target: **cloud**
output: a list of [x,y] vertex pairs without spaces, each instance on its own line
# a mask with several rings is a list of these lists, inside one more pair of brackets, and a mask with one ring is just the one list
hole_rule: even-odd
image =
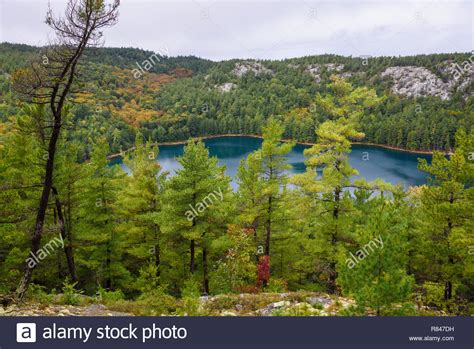
[[[421,1],[345,1],[317,2],[308,0],[276,1],[263,0],[255,1],[164,1],[160,0],[126,1],[121,4],[119,24],[105,33],[107,46],[139,47],[156,51],[168,46],[171,55],[195,55],[216,60],[234,58],[281,58],[315,54],[330,53],[358,56],[363,55],[410,55],[424,53],[472,51],[472,17],[473,3],[466,1],[439,1],[435,2]],[[0,17],[0,40],[33,44],[45,43],[48,30],[44,22],[46,0],[15,1],[3,0]],[[62,2],[53,2],[53,8],[61,9],[65,6]]]

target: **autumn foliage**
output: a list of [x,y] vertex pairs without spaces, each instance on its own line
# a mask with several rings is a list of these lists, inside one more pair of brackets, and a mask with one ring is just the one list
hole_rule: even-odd
[[259,260],[257,268],[257,280],[258,286],[265,286],[268,282],[270,278],[270,257],[266,255],[260,257]]

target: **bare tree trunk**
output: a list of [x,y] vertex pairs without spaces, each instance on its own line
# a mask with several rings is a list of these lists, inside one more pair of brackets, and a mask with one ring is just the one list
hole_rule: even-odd
[[105,282],[105,286],[106,290],[110,290],[111,288],[111,248],[110,246],[111,240],[107,241],[106,250],[106,270],[107,276]]
[[251,227],[252,230],[253,228],[253,236],[256,248],[257,248],[257,250],[255,254],[256,263],[258,263],[259,259],[259,254],[258,249],[259,251],[258,239],[257,230],[259,219],[259,217],[258,217],[252,222]]
[[[48,158],[45,165],[45,173],[42,192],[39,203],[31,243],[31,253],[36,254],[40,247],[46,212],[53,183],[54,164],[56,149],[62,125],[62,112],[76,74],[76,67],[86,47],[96,47],[100,45],[102,34],[100,29],[115,24],[118,17],[119,0],[115,0],[112,5],[106,6],[103,1],[86,0],[69,0],[67,4],[64,19],[54,17],[50,7],[47,14],[46,22],[56,33],[57,41],[51,45],[50,56],[50,64],[46,66],[32,64],[30,74],[21,74],[13,80],[14,88],[31,102],[37,104],[49,104],[52,115],[52,126],[48,146]],[[26,262],[24,274],[15,292],[14,298],[18,301],[22,300],[28,288],[35,265],[30,267]]]
[[161,273],[160,272],[160,262],[161,264],[160,255],[160,246],[157,244],[154,245],[155,255],[155,265],[157,269],[156,274],[157,277],[159,277]]
[[207,294],[209,294],[209,280],[208,273],[207,254],[207,250],[204,246],[202,251],[203,271],[203,284],[204,292]]
[[[444,296],[444,300],[447,301],[451,299],[452,297],[452,283],[450,280],[446,280],[445,283]],[[445,228],[445,236],[449,245],[449,236],[452,230],[453,226],[452,221],[450,217],[448,217],[448,225],[446,230]],[[452,205],[454,202],[454,193],[450,191],[449,196],[449,203]],[[453,266],[454,262],[453,258],[449,257],[448,262]]]
[[[195,243],[194,239],[190,241],[190,264],[189,269],[192,274],[194,274],[195,270]],[[192,202],[194,208],[196,204],[196,193],[193,193],[193,197]],[[192,226],[193,228],[196,224],[196,218],[194,217],[192,221]],[[195,190],[196,183],[193,184],[194,190]]]
[[445,285],[444,296],[445,301],[447,301],[451,299],[452,297],[452,285],[451,281],[446,281]]
[[268,216],[266,222],[266,234],[265,251],[265,255],[269,256],[270,255],[270,251],[271,231],[271,224],[272,204],[272,196],[270,195],[268,199],[268,211],[267,209]]
[[77,280],[73,249],[71,245],[70,237],[66,230],[66,226],[65,221],[62,210],[62,206],[56,189],[53,185],[52,190],[55,199],[55,203],[60,227],[60,232],[64,245],[64,249],[66,257],[69,272],[72,282],[76,282]]
[[195,240],[191,240],[190,245],[190,269],[189,269],[192,274],[195,272]]
[[[337,244],[338,240],[337,231],[337,221],[339,217],[339,206],[341,190],[339,187],[336,187],[334,194],[334,203],[335,203],[333,211],[333,218],[335,222],[336,226],[335,230],[331,235],[331,244],[334,249]],[[329,269],[329,292],[334,294],[337,290],[336,280],[338,275],[336,269],[336,261],[334,256],[330,262]]]
[[[31,254],[36,255],[40,247],[41,240],[44,222],[50,194],[52,187],[54,160],[57,141],[59,137],[61,125],[60,115],[55,123],[51,135],[48,148],[48,158],[46,164],[46,170],[42,193],[37,213],[34,231],[33,234],[31,246]],[[31,266],[26,262],[24,274],[19,284],[15,293],[15,298],[18,300],[22,300],[28,288],[32,275],[34,269],[36,265]]]
[[[60,254],[57,254],[57,276],[60,281],[63,277],[62,268],[61,258]],[[56,209],[53,209],[53,220],[54,226],[57,226],[57,216]]]
[[160,256],[160,246],[158,240],[158,234],[157,232],[158,228],[156,224],[154,227],[154,232],[155,240],[156,242],[154,246],[155,263],[156,269],[157,267],[156,276],[159,277],[160,275],[160,265],[161,261]]

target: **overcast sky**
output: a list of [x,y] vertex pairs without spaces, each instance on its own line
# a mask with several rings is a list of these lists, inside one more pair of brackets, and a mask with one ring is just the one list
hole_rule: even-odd
[[[292,0],[282,1],[258,0],[230,1],[226,0],[202,1],[122,0],[119,23],[105,32],[105,45],[115,47],[140,47],[158,52],[167,50],[171,56],[182,55],[194,55],[215,60],[235,58],[282,58],[329,53],[354,56],[407,55],[430,53],[466,52],[473,50],[473,1],[349,1],[330,1]],[[44,21],[48,0],[0,0],[0,41],[41,45],[47,42],[49,30]],[[58,1],[51,0],[52,7],[60,12],[66,0]]]

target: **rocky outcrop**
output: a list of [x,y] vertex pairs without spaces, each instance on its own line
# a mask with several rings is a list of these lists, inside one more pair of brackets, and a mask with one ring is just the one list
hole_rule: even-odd
[[472,81],[472,71],[461,74],[455,70],[455,66],[451,62],[446,62],[440,66],[438,73],[444,78],[444,81],[434,73],[424,67],[410,66],[398,66],[390,67],[381,73],[381,77],[387,77],[391,78],[393,82],[392,91],[395,94],[407,97],[425,97],[432,96],[441,98],[443,100],[449,100],[454,92],[471,93],[467,91]]
[[351,72],[345,72],[341,74],[340,77],[345,80],[346,79],[347,79],[353,76],[354,74]]
[[260,62],[254,61],[248,61],[244,62],[240,62],[235,64],[235,67],[232,72],[235,76],[239,77],[239,78],[249,73],[251,73],[255,75],[255,76],[268,75],[274,75],[273,71],[263,66]]
[[318,64],[313,64],[306,67],[305,72],[311,75],[314,79],[316,83],[320,83],[321,81],[320,72],[321,74],[321,66]]
[[354,300],[347,298],[330,295],[322,293],[308,292],[301,291],[302,292],[271,293],[245,294],[234,294],[210,296],[204,296],[199,298],[200,304],[207,314],[212,315],[229,316],[325,316],[336,315],[355,304]]
[[424,67],[408,66],[396,66],[387,68],[384,72],[381,73],[381,77],[391,77],[393,82],[392,91],[395,94],[407,97],[418,97],[435,96],[445,100],[450,98],[450,86],[444,82],[433,73]]
[[328,296],[313,296],[305,299],[289,301],[287,300],[271,303],[265,307],[256,311],[254,315],[267,316],[281,315],[286,316],[326,316],[337,315],[342,310],[355,305],[354,301],[346,298],[338,297],[336,301]]
[[445,79],[448,83],[450,87],[452,92],[459,92],[463,94],[466,99],[469,96],[474,96],[474,91],[471,89],[470,91],[468,90],[473,80],[473,75],[474,73],[473,68],[474,60],[474,56],[471,56],[470,60],[466,61],[461,64],[456,63],[452,61],[447,61],[440,65],[438,71]]
[[86,306],[58,305],[52,304],[47,306],[38,304],[33,304],[25,303],[27,304],[16,305],[12,305],[6,308],[0,307],[0,316],[131,316],[133,314],[109,310],[107,307],[101,304],[90,304]]
[[276,302],[268,304],[265,308],[259,309],[256,312],[258,315],[267,316],[278,310],[282,310],[292,305],[290,301],[278,301],[280,302]]
[[225,93],[229,92],[234,89],[237,88],[237,85],[233,83],[229,82],[227,82],[221,85],[217,86],[217,89],[221,92]]
[[327,70],[325,71],[332,72],[340,72],[344,69],[344,65],[343,64],[333,63],[330,63],[326,64],[312,64],[307,66],[305,70],[305,72],[309,74],[314,77],[316,83],[317,83],[321,82],[321,78],[320,74],[321,74],[323,68]]
[[326,70],[330,72],[334,71],[339,72],[343,70],[344,68],[344,64],[330,63],[329,64],[325,64]]

